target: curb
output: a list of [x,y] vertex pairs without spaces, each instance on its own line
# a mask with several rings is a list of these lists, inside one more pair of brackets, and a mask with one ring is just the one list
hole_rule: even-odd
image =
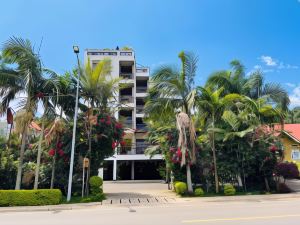
[[79,209],[88,208],[92,207],[101,206],[101,202],[96,202],[98,203],[89,203],[71,204],[54,205],[44,206],[25,206],[7,207],[0,207],[0,215],[1,213],[10,212],[29,212],[48,211],[57,211],[68,210]]

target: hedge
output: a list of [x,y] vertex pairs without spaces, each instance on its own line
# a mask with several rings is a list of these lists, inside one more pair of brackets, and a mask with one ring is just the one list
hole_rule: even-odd
[[60,190],[58,189],[41,189],[37,190],[0,190],[0,206],[28,206],[49,205],[53,205],[58,204],[61,202],[62,198],[62,194]]

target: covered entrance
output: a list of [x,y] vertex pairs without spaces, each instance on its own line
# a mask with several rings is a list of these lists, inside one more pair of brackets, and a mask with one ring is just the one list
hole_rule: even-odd
[[[164,166],[164,161],[162,160],[114,160],[116,161],[108,160],[110,161],[105,161],[104,166],[104,180],[157,180],[161,180],[162,178],[159,172],[159,168]],[[114,178],[114,162],[116,165],[116,172],[115,170],[116,175],[115,179]]]

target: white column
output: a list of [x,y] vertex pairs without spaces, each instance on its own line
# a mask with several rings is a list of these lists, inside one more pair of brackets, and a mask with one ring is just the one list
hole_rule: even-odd
[[98,176],[103,179],[103,167],[102,167],[98,169]]
[[113,160],[113,180],[117,180],[117,160]]
[[135,166],[134,168],[135,163],[132,159],[131,164],[131,180],[134,180],[134,170]]

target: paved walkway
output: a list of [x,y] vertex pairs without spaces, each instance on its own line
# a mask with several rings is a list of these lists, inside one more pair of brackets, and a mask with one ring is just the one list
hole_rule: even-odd
[[107,198],[102,204],[127,205],[137,205],[164,204],[172,203],[176,202],[176,196],[174,192],[167,190],[168,186],[162,181],[105,181],[103,186],[104,192]]

